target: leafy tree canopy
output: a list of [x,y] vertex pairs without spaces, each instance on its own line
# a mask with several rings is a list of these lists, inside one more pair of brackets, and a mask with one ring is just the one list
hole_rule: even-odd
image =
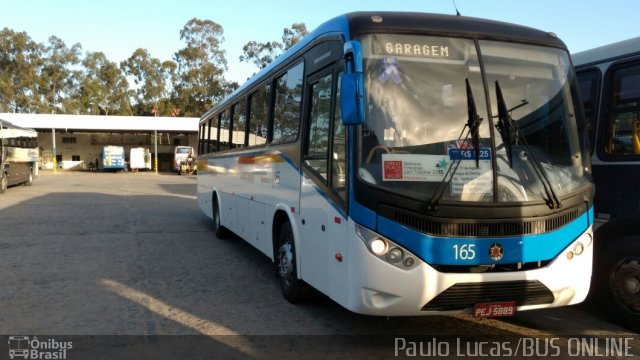
[[[109,60],[103,52],[82,52],[82,46],[78,43],[68,47],[61,38],[52,35],[44,45],[34,41],[24,32],[17,32],[5,27],[0,32],[0,112],[168,116],[200,116],[226,95],[238,88],[239,83],[228,81],[225,77],[227,66],[223,27],[214,21],[192,18],[179,32],[179,37],[184,43],[184,47],[175,52],[172,59],[163,61],[152,56],[147,49],[141,48],[135,50],[130,57],[118,64]],[[281,41],[262,43],[251,41],[244,46],[241,61],[252,62],[262,69],[307,34],[306,26],[302,23],[295,23],[284,29]]]

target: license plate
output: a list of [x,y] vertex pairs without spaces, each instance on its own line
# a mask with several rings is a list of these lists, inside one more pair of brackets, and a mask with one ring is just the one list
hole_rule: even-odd
[[497,302],[495,303],[483,303],[475,304],[474,309],[474,317],[494,317],[511,316],[515,315],[516,310],[516,306],[515,302]]

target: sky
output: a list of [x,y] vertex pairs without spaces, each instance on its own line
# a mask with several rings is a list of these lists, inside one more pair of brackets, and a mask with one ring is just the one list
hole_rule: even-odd
[[[304,22],[309,30],[338,15],[354,11],[407,11],[455,14],[454,0],[323,0],[317,1],[297,0],[66,0],[0,0],[0,27],[25,32],[35,41],[46,44],[49,37],[53,35],[63,40],[68,47],[80,42],[83,52],[103,51],[109,60],[119,63],[129,57],[137,48],[146,48],[153,57],[163,60],[171,60],[174,53],[186,45],[179,37],[179,32],[190,19],[195,18],[212,20],[223,26],[225,42],[221,45],[226,51],[229,70],[224,76],[229,80],[243,82],[258,70],[255,65],[239,62],[243,44],[252,40],[263,42],[281,39],[283,29],[297,22]],[[462,15],[509,22],[554,32],[565,42],[572,53],[630,38],[640,36],[640,28],[636,21],[640,8],[639,0],[455,0],[455,4]]]

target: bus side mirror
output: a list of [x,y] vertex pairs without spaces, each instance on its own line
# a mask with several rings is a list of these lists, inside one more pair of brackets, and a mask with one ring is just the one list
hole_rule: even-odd
[[364,123],[364,80],[362,66],[362,51],[360,43],[356,41],[347,41],[344,46],[345,72],[342,76],[340,87],[340,102],[342,117],[342,122],[346,125],[359,125]]

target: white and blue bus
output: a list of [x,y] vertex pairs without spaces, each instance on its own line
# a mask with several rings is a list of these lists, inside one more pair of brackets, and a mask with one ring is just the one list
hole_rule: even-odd
[[390,316],[470,312],[477,316],[511,315],[516,311],[580,303],[587,295],[591,278],[593,209],[589,159],[585,146],[583,115],[577,93],[577,83],[566,45],[553,34],[516,25],[465,17],[412,13],[359,13],[344,14],[323,24],[205,114],[200,120],[198,158],[198,204],[212,220],[218,237],[231,231],[273,259],[285,298],[293,303],[304,299],[310,286],[356,313]]
[[125,156],[125,151],[123,146],[117,146],[109,145],[102,148],[101,157],[101,164],[100,168],[104,171],[125,171],[127,167]]
[[640,116],[640,37],[623,41],[574,54],[573,59],[578,79],[587,122],[590,126],[593,178],[597,190],[595,196],[595,243],[594,272],[591,298],[603,308],[607,309],[606,313],[621,325],[640,332]]
[[37,132],[32,129],[23,128],[6,121],[0,119],[0,194],[5,192],[9,186],[23,184],[30,186],[38,172],[39,154],[39,150],[37,140]]

